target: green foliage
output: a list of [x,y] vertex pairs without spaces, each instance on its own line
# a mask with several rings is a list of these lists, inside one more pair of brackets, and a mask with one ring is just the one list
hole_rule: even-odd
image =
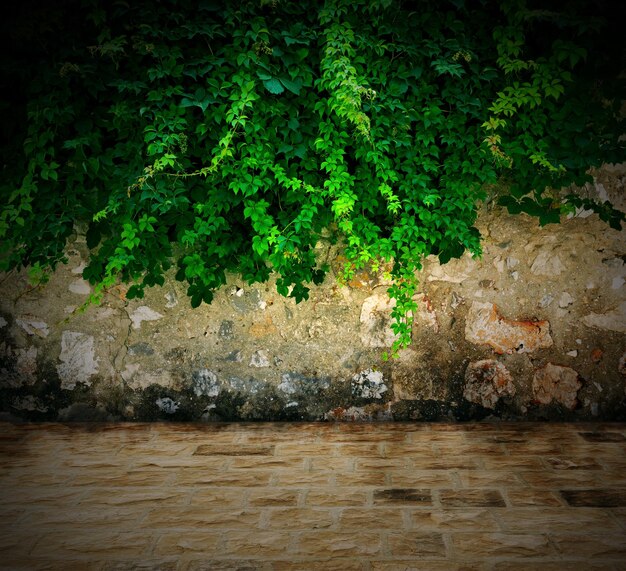
[[[589,54],[599,36],[593,14],[532,8],[521,1],[494,3],[467,0],[439,3],[360,0],[206,2],[174,0],[152,4],[72,0],[49,7],[51,29],[37,32],[42,49],[23,71],[18,64],[9,70],[26,104],[26,116],[21,153],[14,143],[6,144],[0,234],[5,247],[0,269],[31,265],[39,271],[63,260],[64,245],[76,222],[88,222],[87,242],[92,254],[83,276],[96,286],[94,300],[120,280],[133,283],[127,297],[142,297],[146,287],[164,284],[163,273],[174,264],[194,307],[208,303],[231,271],[253,284],[276,273],[278,292],[299,302],[308,298],[308,283],[321,283],[328,269],[315,258],[315,244],[329,227],[345,247],[348,274],[368,264],[392,263],[396,350],[410,342],[417,272],[424,257],[435,253],[443,263],[465,251],[480,255],[480,235],[473,225],[487,185],[506,179],[510,191],[499,200],[511,211],[538,216],[541,223],[558,222],[562,210],[583,205],[574,195],[561,203],[545,190],[585,181],[588,167],[622,159],[620,105],[623,87],[606,69],[606,53]],[[616,229],[625,218],[609,205],[588,205]]]

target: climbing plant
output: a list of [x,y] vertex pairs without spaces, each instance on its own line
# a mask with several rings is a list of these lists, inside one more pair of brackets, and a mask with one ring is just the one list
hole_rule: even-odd
[[13,9],[14,23],[5,24],[4,35],[16,38],[3,57],[4,76],[12,78],[14,90],[2,96],[10,140],[4,145],[0,231],[3,247],[0,270],[29,266],[36,275],[64,260],[64,245],[78,223],[84,225],[91,256],[82,276],[95,286],[91,303],[120,281],[131,283],[127,298],[143,297],[145,288],[164,284],[164,273],[174,264],[194,307],[210,300],[231,271],[252,284],[276,275],[278,292],[299,302],[308,298],[308,284],[322,282],[328,269],[316,256],[315,246],[323,235],[342,243],[347,261],[345,276],[367,265],[387,264],[393,281],[395,350],[409,343],[417,273],[425,256],[435,254],[443,263],[467,251],[480,256],[480,234],[474,226],[479,206],[496,183],[500,203],[511,212],[538,216],[542,224],[558,222],[563,213],[579,206],[595,209],[612,227],[619,228],[625,216],[610,206],[551,191],[589,180],[588,167],[623,159],[621,102],[623,95],[614,43],[598,44],[612,20],[581,5],[542,2],[459,0],[438,3],[384,0],[258,0],[222,2],[177,0],[150,3],[95,0],[69,0],[57,3],[26,3]]

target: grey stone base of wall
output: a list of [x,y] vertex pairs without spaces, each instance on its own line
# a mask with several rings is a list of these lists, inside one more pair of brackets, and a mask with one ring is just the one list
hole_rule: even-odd
[[[311,289],[309,302],[297,304],[276,294],[273,282],[251,286],[233,277],[210,305],[191,310],[183,285],[170,278],[163,288],[152,288],[143,300],[126,300],[123,284],[108,292],[102,305],[77,313],[92,288],[80,277],[88,257],[85,239],[79,232],[67,246],[68,264],[59,268],[44,287],[31,287],[24,272],[0,276],[0,413],[4,418],[40,421],[325,421],[626,420],[626,231],[617,232],[584,211],[558,225],[540,227],[534,219],[510,216],[498,209],[485,209],[477,223],[485,242],[482,260],[466,256],[442,266],[433,257],[424,261],[411,344],[396,360],[384,361],[381,357],[393,342],[385,271],[361,271],[348,283],[340,283],[343,265],[338,247],[320,242],[318,254],[333,268],[323,285]],[[623,208],[626,171],[622,166],[598,172],[593,192]]]

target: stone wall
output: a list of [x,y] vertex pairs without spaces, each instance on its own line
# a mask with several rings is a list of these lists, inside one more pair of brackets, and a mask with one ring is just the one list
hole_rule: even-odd
[[[0,405],[3,416],[43,420],[321,420],[614,419],[626,419],[626,231],[613,231],[588,211],[546,228],[526,216],[511,217],[498,207],[485,207],[477,224],[484,238],[484,255],[480,261],[466,256],[442,266],[432,257],[425,261],[411,346],[390,362],[381,357],[393,340],[386,283],[381,273],[362,271],[346,286],[335,279],[343,267],[340,252],[326,243],[318,246],[334,270],[321,287],[313,287],[309,301],[299,304],[276,294],[273,282],[249,286],[234,278],[216,296],[212,305],[191,309],[183,285],[170,278],[163,288],[152,288],[142,300],[125,300],[122,286],[108,293],[102,305],[76,314],[91,288],[80,276],[88,255],[84,237],[78,235],[68,245],[68,265],[60,267],[46,286],[32,290],[24,274],[2,275],[0,287]],[[624,209],[623,188],[626,168],[608,167],[597,173],[595,184],[586,189]]]

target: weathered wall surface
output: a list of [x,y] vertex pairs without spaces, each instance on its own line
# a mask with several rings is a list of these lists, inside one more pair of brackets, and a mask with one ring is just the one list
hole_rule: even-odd
[[[507,419],[626,419],[626,231],[616,232],[585,211],[561,224],[541,228],[533,218],[509,216],[499,208],[482,212],[478,226],[485,239],[482,261],[466,256],[443,266],[429,258],[420,277],[419,311],[413,328],[413,344],[395,360],[385,363],[380,357],[393,340],[389,316],[391,308],[382,274],[363,272],[343,287],[330,275],[322,286],[313,288],[309,301],[298,305],[277,295],[272,283],[249,286],[236,279],[216,295],[213,305],[191,310],[183,285],[170,279],[162,289],[151,289],[143,300],[125,301],[123,286],[109,293],[102,305],[73,315],[91,290],[81,276],[87,254],[85,239],[78,235],[68,246],[69,265],[60,268],[43,288],[30,290],[25,274],[1,276],[0,295],[0,404],[2,415],[35,419],[92,420],[282,420],[414,420],[502,418]],[[624,209],[625,168],[612,167],[597,174],[595,187],[589,189]],[[319,245],[338,275],[342,263],[334,247]]]

